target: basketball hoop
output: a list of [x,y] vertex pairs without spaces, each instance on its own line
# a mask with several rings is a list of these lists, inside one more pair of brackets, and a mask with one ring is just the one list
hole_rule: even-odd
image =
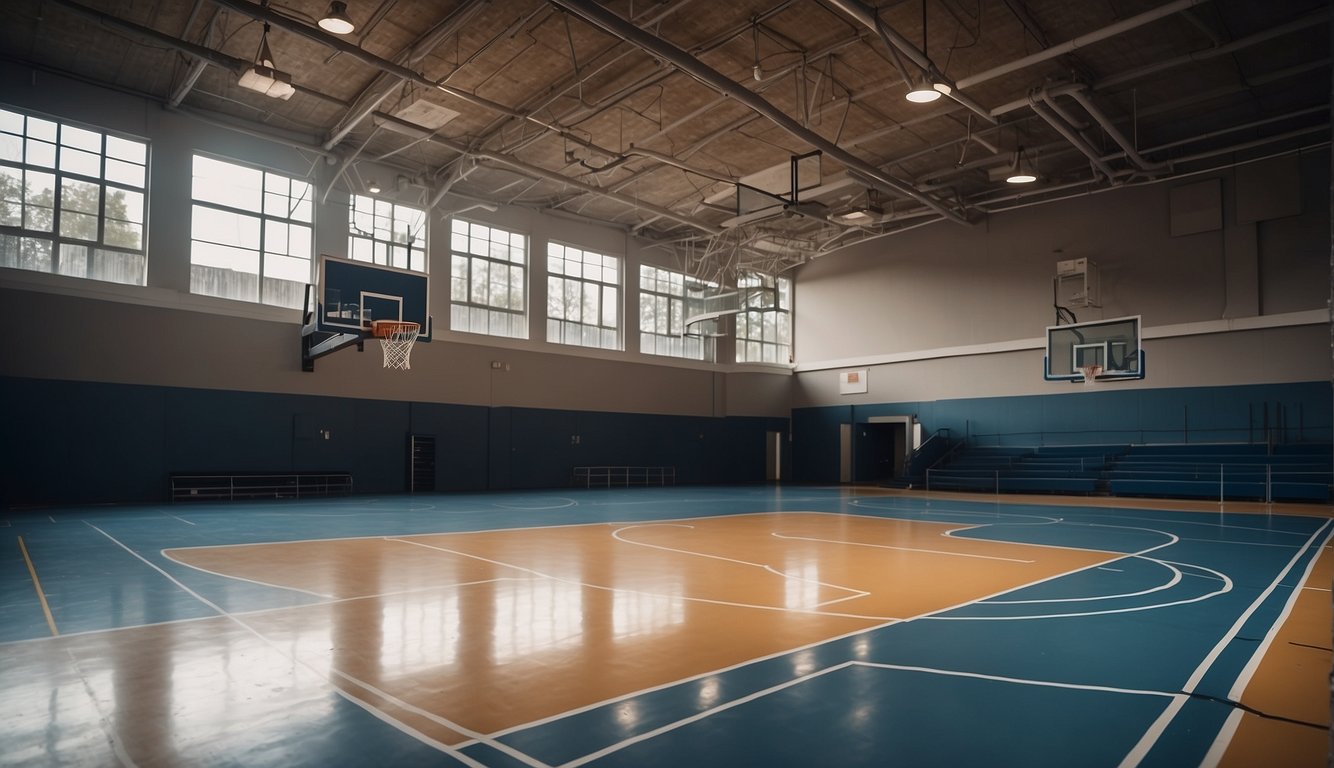
[[1096,364],[1090,364],[1092,365],[1080,366],[1083,376],[1083,382],[1085,386],[1093,386],[1097,378],[1103,371],[1103,366]]
[[377,320],[372,322],[372,334],[381,341],[384,358],[384,367],[405,370],[410,369],[409,360],[411,351],[419,333],[420,327],[418,323],[397,321]]

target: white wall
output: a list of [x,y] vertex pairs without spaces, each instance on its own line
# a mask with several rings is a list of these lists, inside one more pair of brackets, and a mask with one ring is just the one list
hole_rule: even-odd
[[[465,211],[464,217],[521,232],[530,237],[530,340],[509,340],[449,331],[449,214],[471,203],[447,196],[431,217],[430,259],[435,280],[430,297],[436,340],[413,350],[411,372],[384,371],[377,342],[367,342],[364,354],[348,349],[318,360],[314,374],[299,370],[299,311],[190,294],[190,157],[198,151],[314,180],[316,187],[316,253],[346,254],[348,183],[341,180],[322,201],[338,167],[317,149],[318,136],[291,137],[290,144],[261,139],[148,101],[6,62],[0,64],[0,81],[7,84],[0,103],[147,139],[151,142],[147,286],[125,286],[10,269],[0,270],[0,324],[25,331],[11,334],[0,362],[0,375],[486,405],[710,416],[788,416],[790,373],[786,368],[709,364],[638,354],[638,263],[675,267],[671,255],[628,236],[623,230],[524,208]],[[551,239],[623,257],[622,351],[589,350],[545,343],[545,248]],[[376,177],[393,198],[393,179],[405,170],[360,164],[360,178]],[[429,191],[409,185],[399,201],[421,205]],[[492,360],[509,366],[493,370]]]
[[[1234,213],[1235,172],[1129,188],[996,214],[968,227],[943,222],[851,247],[803,266],[797,274],[794,406],[911,401],[969,397],[1060,393],[1071,386],[1042,380],[1044,327],[1056,324],[1051,296],[1056,261],[1085,257],[1097,263],[1102,277],[1102,309],[1074,309],[1080,321],[1142,315],[1147,379],[1103,386],[1148,388],[1329,380],[1330,376],[1329,323],[1329,153],[1321,149],[1300,159],[1301,214],[1265,221],[1239,224]],[[1170,234],[1170,190],[1209,178],[1221,179],[1223,229],[1175,237]],[[871,392],[856,396],[838,395],[837,371],[870,366]]]

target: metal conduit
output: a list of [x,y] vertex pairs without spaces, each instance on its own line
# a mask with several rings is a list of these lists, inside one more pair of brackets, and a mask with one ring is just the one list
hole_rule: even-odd
[[943,203],[917,190],[907,183],[884,173],[868,162],[848,152],[833,142],[806,128],[761,97],[733,81],[665,40],[648,34],[598,5],[586,0],[552,0],[558,5],[581,17],[586,21],[671,63],[679,69],[768,119],[798,139],[818,149],[844,165],[874,179],[897,194],[912,198],[958,223],[967,223],[967,218]]
[[1031,109],[1069,142],[1073,146],[1086,156],[1095,167],[1104,174],[1109,182],[1115,182],[1115,173],[1111,168],[1101,157],[1099,153],[1071,128],[1042,101],[1044,94],[1041,90],[1030,94],[1029,99]]

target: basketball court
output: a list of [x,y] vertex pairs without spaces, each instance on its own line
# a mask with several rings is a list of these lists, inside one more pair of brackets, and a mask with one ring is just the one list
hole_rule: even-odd
[[11,764],[219,765],[255,761],[271,764],[616,765],[876,765],[894,755],[911,764],[1106,765],[1249,764],[1256,754],[1309,763],[1324,754],[1327,690],[1313,670],[1328,655],[1329,509],[1291,506],[1254,511],[1169,509],[1014,499],[1010,503],[819,488],[714,487],[342,499],[333,501],[63,510],[6,519],[25,556],[10,563],[3,609],[6,707],[1,736]]

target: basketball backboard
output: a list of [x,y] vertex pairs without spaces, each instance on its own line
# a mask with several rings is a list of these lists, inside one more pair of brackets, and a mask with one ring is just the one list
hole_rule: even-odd
[[1082,381],[1084,376],[1083,369],[1094,364],[1102,368],[1096,379],[1100,381],[1145,378],[1144,355],[1140,341],[1140,316],[1133,316],[1050,327],[1046,329],[1046,354],[1044,360],[1044,379],[1051,381]]
[[372,322],[387,320],[417,323],[421,332],[415,341],[431,342],[432,325],[429,313],[429,276],[422,272],[352,260],[321,254],[318,261],[317,282],[307,289],[306,309],[303,315],[302,342],[303,370],[313,370],[313,360],[354,343],[359,345],[372,333]]
[[332,333],[355,332],[369,332],[372,320],[390,320],[416,322],[422,327],[420,341],[429,341],[431,333],[428,311],[429,277],[421,272],[322,255],[318,264],[316,317],[318,330]]

